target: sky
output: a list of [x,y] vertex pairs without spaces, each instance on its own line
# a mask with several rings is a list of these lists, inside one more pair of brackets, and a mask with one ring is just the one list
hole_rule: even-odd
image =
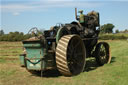
[[[27,33],[32,27],[36,27],[39,29],[43,29],[47,30],[50,29],[51,26],[55,26],[58,23],[63,23],[61,24],[70,23],[73,21],[77,21],[75,19],[75,7],[77,7],[77,10],[83,10],[85,15],[89,12],[93,10],[94,10],[100,13],[100,23],[101,25],[109,23],[111,23],[115,25],[114,31],[115,30],[117,29],[120,30],[128,29],[128,0],[0,0],[0,29],[3,29],[5,33],[13,32],[17,31]],[[79,13],[78,14],[79,16]]]

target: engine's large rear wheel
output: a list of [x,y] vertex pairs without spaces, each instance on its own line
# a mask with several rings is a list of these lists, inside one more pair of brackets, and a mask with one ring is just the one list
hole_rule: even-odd
[[80,73],[84,70],[85,64],[86,52],[84,44],[80,37],[77,35],[65,35],[67,36],[63,36],[59,41],[56,48],[56,61],[57,67],[61,74],[66,75],[64,76],[69,76],[76,75]]

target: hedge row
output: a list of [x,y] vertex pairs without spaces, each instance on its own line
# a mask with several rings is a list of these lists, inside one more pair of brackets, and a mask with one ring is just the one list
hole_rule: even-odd
[[[25,34],[21,32],[11,32],[8,34],[0,35],[0,41],[20,41],[30,38],[30,35],[28,34],[23,35]],[[100,34],[99,37],[100,40],[124,40],[128,39],[128,34],[122,33],[124,34],[118,33],[120,34],[116,33],[118,34]]]
[[21,41],[29,38],[29,36],[28,35],[18,36],[20,35],[16,36],[13,36],[3,35],[1,36],[0,37],[0,41]]
[[128,39],[128,37],[124,35],[112,34],[103,34],[99,36],[99,39],[102,40],[124,40]]
[[25,34],[21,32],[9,32],[11,33],[7,34],[0,35],[0,41],[21,41],[29,38],[31,36],[28,34],[23,35]]

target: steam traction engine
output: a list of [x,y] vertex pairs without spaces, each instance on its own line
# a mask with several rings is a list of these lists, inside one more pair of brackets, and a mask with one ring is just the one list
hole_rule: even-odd
[[[20,59],[21,63],[22,66],[26,67],[27,70],[31,72],[36,71],[40,71],[42,76],[43,71],[50,69],[55,69],[59,70],[60,73],[65,76],[71,76],[80,74],[84,69],[86,62],[86,58],[89,57],[95,57],[97,62],[99,65],[103,65],[106,63],[110,63],[111,58],[109,49],[110,49],[109,45],[105,42],[99,42],[98,44],[98,36],[100,31],[99,18],[99,13],[94,11],[91,12],[86,15],[84,15],[84,17],[77,16],[77,9],[76,11],[76,18],[78,21],[77,23],[76,21],[66,24],[61,24],[51,27],[50,30],[45,30],[43,34],[39,35],[39,32],[37,28],[32,28],[29,32],[30,34],[34,34],[35,36],[23,41],[24,51],[24,53],[20,55]],[[82,18],[84,22],[82,23],[80,22],[81,18]]]

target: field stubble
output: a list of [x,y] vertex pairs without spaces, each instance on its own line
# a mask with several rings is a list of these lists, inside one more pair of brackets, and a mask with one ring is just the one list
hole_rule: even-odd
[[[96,62],[94,58],[87,59],[87,64],[84,72],[79,75],[71,77],[65,77],[60,75],[58,76],[51,76],[41,77],[37,75],[33,75],[28,72],[27,71],[25,68],[21,68],[20,65],[19,57],[18,55],[22,53],[22,43],[20,42],[0,42],[0,85],[127,85],[128,81],[127,82],[128,78],[128,41],[124,41],[116,40],[113,41],[109,40],[110,41],[106,41],[110,44],[111,50],[112,59],[111,64],[106,64],[103,66],[99,67]],[[51,72],[51,74],[54,74],[56,72]]]

